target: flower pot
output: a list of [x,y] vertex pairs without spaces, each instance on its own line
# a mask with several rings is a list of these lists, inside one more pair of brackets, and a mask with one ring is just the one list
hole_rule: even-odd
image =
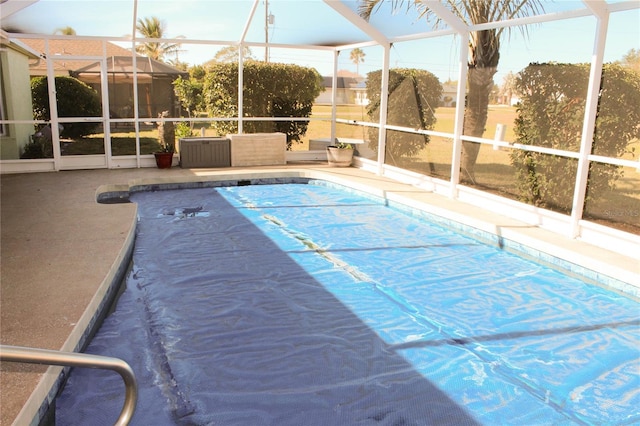
[[335,146],[328,146],[327,149],[327,157],[329,165],[336,167],[349,167],[352,162],[354,150],[349,148],[339,148]]
[[172,167],[173,157],[173,153],[171,152],[158,152],[154,153],[155,158],[157,167],[161,169],[167,169]]

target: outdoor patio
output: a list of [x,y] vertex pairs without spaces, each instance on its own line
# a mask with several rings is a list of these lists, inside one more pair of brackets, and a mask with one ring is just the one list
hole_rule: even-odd
[[[134,182],[165,184],[226,179],[276,173],[324,178],[418,205],[437,214],[522,243],[599,274],[606,286],[609,278],[634,297],[640,296],[640,179],[638,114],[633,93],[639,89],[640,46],[637,41],[640,6],[636,0],[530,1],[524,15],[505,10],[492,21],[475,22],[443,0],[424,0],[412,8],[392,10],[390,0],[364,19],[360,1],[263,1],[207,2],[159,3],[154,1],[90,2],[91,13],[74,7],[74,2],[8,0],[2,3],[0,135],[1,258],[0,343],[77,352],[107,289],[122,273],[134,238],[136,205],[96,203],[99,191],[124,191]],[[209,138],[253,133],[255,126],[267,126],[271,134],[282,122],[308,125],[298,142],[287,139],[293,149],[277,153],[281,166],[178,168],[179,151],[170,170],[155,169],[154,153],[162,146],[158,128],[166,126]],[[272,64],[300,67],[324,82],[307,116],[249,110],[250,91],[257,90],[248,70]],[[0,370],[1,424],[27,424],[37,419],[61,368],[2,362]],[[486,123],[468,128],[470,106],[469,75],[478,69],[472,48],[478,34],[507,33],[501,40],[500,54],[487,81]],[[53,82],[57,77],[84,79],[98,99],[93,112],[58,113],[73,96],[57,96],[63,89]],[[178,75],[196,86],[224,87],[228,110],[214,102],[185,106],[192,99],[173,92]],[[338,138],[355,141],[358,151],[351,168],[327,167],[325,151],[310,148],[320,140],[324,145]],[[39,130],[49,127],[49,144],[38,158],[23,155]],[[152,17],[171,27],[171,33],[140,33],[139,23]],[[538,87],[561,76],[569,76],[548,99],[536,98]],[[557,101],[553,112],[526,128],[527,121],[550,103]],[[151,51],[134,53],[159,44],[175,48],[154,59]],[[83,136],[64,135],[76,125],[95,127]],[[41,99],[32,92],[30,78],[41,78]],[[212,78],[236,67],[226,84]],[[231,50],[231,59],[214,57],[216,51]],[[36,117],[37,104],[48,106],[51,111]],[[199,79],[184,71],[204,67]],[[475,148],[479,154],[470,164],[465,156]],[[251,165],[269,156],[259,151]],[[521,76],[519,94],[513,89]]]

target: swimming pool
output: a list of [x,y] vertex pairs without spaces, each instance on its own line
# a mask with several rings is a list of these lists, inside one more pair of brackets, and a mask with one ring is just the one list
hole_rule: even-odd
[[[372,424],[628,424],[639,422],[639,304],[633,299],[560,273],[386,206],[383,201],[312,180],[309,184],[242,186],[137,193],[131,199],[139,205],[139,224],[132,269],[115,312],[107,318],[86,352],[121,357],[132,365],[140,382],[140,398],[133,424],[345,425]],[[118,377],[94,370],[76,370],[56,403],[59,424],[111,424],[122,406],[122,385]]]

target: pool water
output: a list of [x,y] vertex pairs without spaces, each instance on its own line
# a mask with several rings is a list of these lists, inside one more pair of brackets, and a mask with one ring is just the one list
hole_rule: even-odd
[[[140,395],[133,425],[253,425],[598,424],[640,424],[640,304],[631,298],[587,283],[390,208],[380,200],[315,181],[306,184],[240,186],[136,193],[131,200],[139,204],[139,220],[131,273],[115,310],[105,321],[86,352],[122,358],[132,365],[139,381]],[[115,373],[76,368],[56,403],[58,425],[112,424],[123,404],[123,384]]]

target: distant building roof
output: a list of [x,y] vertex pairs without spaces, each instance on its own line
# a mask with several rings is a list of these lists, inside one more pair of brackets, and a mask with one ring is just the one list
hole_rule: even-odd
[[16,39],[11,39],[0,35],[0,46],[8,48],[21,53],[31,59],[39,59],[39,52],[36,51],[29,46],[25,44],[21,41]]
[[[188,76],[188,72],[180,70],[172,66],[152,59],[147,57],[138,56],[136,59],[136,69],[137,73],[147,76],[159,77],[166,76],[174,78],[178,75],[184,76]],[[127,77],[132,78],[134,69],[133,64],[133,58],[130,55],[126,56],[111,56],[106,59],[107,72],[110,74],[116,74],[122,77]],[[90,80],[92,75],[99,79],[100,70],[100,62],[95,62],[80,68],[69,72],[72,76],[79,77],[85,81]]]
[[448,84],[446,83],[442,85],[443,91],[443,93],[457,93],[457,85],[453,84]]
[[[54,39],[49,41],[49,55],[54,57],[58,55],[86,56],[103,57],[103,42],[99,40],[73,39]],[[107,68],[110,73],[127,74],[133,74],[131,51],[108,41],[104,47],[107,58]],[[55,75],[64,74],[81,74],[99,73],[99,63],[85,60],[65,60],[53,61]],[[137,54],[137,72],[156,76],[165,75],[186,75],[187,73],[169,65]],[[20,39],[20,41],[34,50],[45,54],[45,39]],[[47,65],[45,61],[40,61],[39,63],[29,67],[31,75],[47,75]]]
[[[67,39],[57,39],[53,40],[49,40],[49,56],[62,55],[85,56],[103,56],[103,42],[99,40]],[[87,61],[65,60],[63,61],[53,61],[55,75],[66,74],[70,71],[87,66]],[[106,56],[122,56],[131,55],[130,51],[112,43],[106,41]],[[30,39],[20,39],[21,42],[44,55],[45,55],[45,39]],[[40,63],[29,68],[32,75],[46,75],[47,65],[45,61],[41,61]]]
[[[362,78],[346,77],[338,76],[336,83],[338,89],[349,89],[359,87],[363,81],[362,82]],[[333,77],[329,76],[328,77],[324,76],[323,79],[323,86],[326,88],[331,88],[332,86]]]

